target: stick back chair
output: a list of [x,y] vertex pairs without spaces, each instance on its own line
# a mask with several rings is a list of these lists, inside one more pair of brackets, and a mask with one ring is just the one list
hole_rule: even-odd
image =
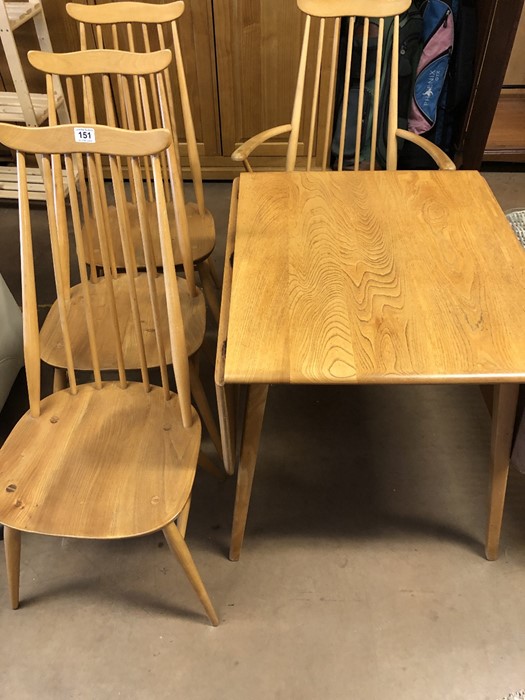
[[[210,309],[218,322],[219,308],[216,291],[218,279],[210,257],[215,245],[215,226],[213,217],[205,205],[201,166],[191,108],[177,23],[184,11],[185,6],[182,0],[164,4],[153,4],[146,2],[109,2],[98,5],[86,5],[78,3],[66,3],[66,12],[79,23],[80,45],[82,50],[93,47],[90,38],[93,34],[95,49],[113,49],[148,53],[156,48],[162,49],[171,48],[173,55],[173,63],[165,69],[167,96],[172,133],[177,149],[179,130],[183,129],[195,201],[186,201],[186,209],[193,256]],[[154,126],[162,126],[159,122],[154,122]],[[123,123],[123,127],[130,128],[127,124]],[[154,118],[159,118],[156,112]]]
[[[122,112],[127,115],[126,123],[134,129],[138,121],[144,129],[153,129],[153,113],[157,113],[157,120],[170,128],[164,73],[171,60],[171,51],[163,50],[145,55],[113,50],[90,50],[61,54],[32,51],[28,56],[30,63],[47,75],[50,125],[57,124],[56,102],[51,90],[56,78],[65,78],[68,105],[74,122],[117,126],[118,120],[113,98],[115,86]],[[191,386],[195,402],[218,453],[222,458],[219,432],[199,376],[197,353],[204,340],[206,317],[204,297],[196,286],[178,150],[172,142],[166,152],[160,155],[161,171],[175,263],[183,266],[185,278],[178,277],[187,347],[190,356]],[[120,274],[127,266],[119,227],[117,202],[109,200],[104,210],[105,224],[103,230],[99,227],[87,193],[86,174],[82,159],[75,155],[81,206],[83,210],[83,236],[92,287],[94,291],[93,304],[101,324],[106,323],[106,332],[99,335],[98,346],[101,367],[104,371],[118,367],[110,318],[105,312],[107,301],[106,286],[97,274],[97,269],[103,269],[103,243],[108,249],[111,275],[120,317],[132,320],[125,275]],[[121,175],[127,174],[131,182],[131,191],[125,198],[126,224],[131,242],[131,271],[135,275],[146,266],[145,251],[142,242],[144,223],[141,219],[133,185],[134,175],[130,159],[116,158],[117,166]],[[55,389],[65,387],[67,362],[59,319],[58,306],[55,302],[44,322],[41,341],[42,359],[55,368]],[[82,306],[84,298],[81,286],[75,286],[70,292],[72,303],[69,311],[77,370],[92,370]],[[148,233],[151,241],[152,262],[158,269],[162,268],[155,188],[149,158],[139,158],[145,186]],[[140,351],[131,325],[124,324],[126,342],[124,346],[126,367],[140,368]],[[138,275],[137,290],[139,305],[144,307],[142,317],[146,325],[150,320],[149,290],[145,277]],[[155,341],[145,345],[147,367],[158,367],[160,362]],[[94,154],[100,179],[108,168],[101,155]],[[169,335],[164,326],[166,360],[170,363]],[[97,92],[104,97],[97,105],[93,97]],[[162,275],[157,275],[157,285],[162,289]],[[69,286],[69,272],[65,264],[64,274]]]
[[[247,171],[253,170],[248,159],[256,148],[270,139],[288,135],[286,170],[293,171],[296,167],[298,153],[306,155],[306,170],[314,168],[325,170],[329,167],[336,93],[342,89],[342,110],[336,169],[342,171],[348,124],[352,116],[348,111],[348,100],[352,77],[357,75],[358,90],[357,107],[352,128],[355,133],[354,170],[360,169],[366,76],[371,72],[375,79],[371,108],[372,118],[369,169],[374,170],[377,166],[377,149],[379,138],[379,110],[382,83],[389,82],[386,144],[386,169],[395,170],[397,166],[397,138],[405,139],[418,145],[429,154],[441,169],[455,169],[453,162],[438,147],[421,137],[398,127],[399,15],[409,8],[411,0],[297,0],[298,7],[306,16],[296,89],[290,123],[272,128],[255,135],[234,151],[232,160],[243,163]],[[384,50],[387,27],[392,33],[390,55]],[[326,94],[326,112],[319,113],[320,96]],[[352,48],[359,35],[361,50],[356,53]],[[341,31],[343,18],[348,25],[348,30]],[[389,70],[382,70],[388,60],[392,63]],[[305,91],[306,76],[312,82]],[[338,86],[338,73],[342,78],[342,84]],[[310,95],[309,104],[305,105],[306,95]],[[303,132],[305,144],[300,142]]]
[[[190,402],[189,371],[181,308],[162,179],[160,155],[172,140],[168,129],[139,133],[102,126],[72,125],[32,128],[1,124],[0,143],[17,152],[23,297],[24,349],[30,408],[13,430],[0,451],[0,522],[4,524],[8,582],[13,608],[18,608],[21,532],[81,538],[112,539],[137,536],[162,530],[214,625],[219,622],[183,537],[200,445],[200,421]],[[88,197],[99,229],[106,225],[104,210],[107,197],[95,155],[108,157],[112,191],[115,199],[127,273],[125,278],[131,311],[130,319],[120,319],[107,242],[100,238],[106,297],[105,312],[111,319],[119,379],[104,382],[96,336],[101,332],[93,291],[86,272],[86,249],[82,232],[83,210],[76,187],[76,169],[81,158],[86,173]],[[69,387],[40,399],[40,344],[26,160],[28,154],[38,154],[42,160],[50,240],[60,319],[69,376]],[[84,299],[86,336],[95,380],[80,385],[75,374],[74,346],[68,311],[74,302],[65,276],[65,263],[74,261],[66,242],[70,234],[62,170],[66,173],[70,196],[70,218]],[[129,159],[138,211],[143,223],[143,243],[146,268],[141,274],[135,270],[128,227],[124,184],[119,162],[123,158]],[[149,158],[156,198],[163,269],[161,291],[147,231],[147,207],[140,170],[143,157]],[[132,325],[140,353],[140,381],[130,381],[125,363],[125,325]],[[153,337],[160,360],[161,386],[154,386],[150,380],[146,358],[149,336]],[[178,394],[171,392],[163,336],[166,315],[171,353]],[[138,300],[138,286],[144,284],[149,288],[151,312],[146,326]],[[180,529],[173,522],[180,517]]]

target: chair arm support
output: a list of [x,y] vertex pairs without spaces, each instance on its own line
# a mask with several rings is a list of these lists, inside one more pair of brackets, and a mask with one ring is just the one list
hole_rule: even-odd
[[290,132],[292,128],[291,124],[287,124],[272,128],[264,131],[252,137],[245,142],[234,151],[231,156],[232,160],[239,162],[245,161],[256,148],[268,140],[274,137],[285,134]]
[[440,170],[456,170],[456,167],[453,161],[437,146],[421,136],[406,130],[397,128],[396,132],[396,136],[412,142],[422,148],[434,161],[438,166]]

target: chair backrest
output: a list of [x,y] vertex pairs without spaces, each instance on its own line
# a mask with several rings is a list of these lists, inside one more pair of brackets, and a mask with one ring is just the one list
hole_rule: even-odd
[[189,163],[199,214],[205,215],[204,192],[202,182],[202,174],[193,119],[191,109],[177,22],[183,13],[185,6],[183,0],[179,0],[166,4],[156,4],[134,1],[109,2],[97,5],[86,5],[78,3],[66,3],[66,12],[79,23],[80,41],[81,49],[89,49],[89,29],[93,29],[96,47],[148,53],[156,48],[162,49],[169,48],[173,51],[173,63],[166,71],[166,81],[168,102],[174,140],[177,141],[178,128],[174,96],[178,91]]
[[[112,319],[120,387],[125,389],[128,383],[107,239],[108,194],[115,200],[119,231],[126,261],[126,281],[134,330],[141,358],[141,377],[146,393],[151,387],[145,352],[145,333],[155,332],[162,385],[166,401],[171,397],[161,324],[162,314],[168,314],[170,345],[183,422],[187,428],[192,424],[189,385],[189,369],[161,168],[160,154],[166,151],[171,141],[170,130],[161,129],[142,132],[123,130],[106,126],[68,125],[32,128],[0,123],[0,142],[17,153],[23,301],[24,350],[31,414],[36,417],[40,412],[40,349],[31,219],[28,191],[26,160],[28,154],[37,155],[41,160],[46,199],[47,213],[58,306],[71,393],[78,393],[68,314],[70,290],[65,271],[76,257],[70,254],[68,213],[65,199],[69,193],[69,210],[84,301],[85,320],[96,389],[103,388],[97,345],[97,323],[91,300],[92,282],[88,281],[85,246],[82,231],[85,213],[78,194],[76,166],[81,158],[86,179],[86,194],[100,235],[104,273],[98,284],[106,285],[107,312]],[[147,276],[154,329],[144,329],[141,321],[136,284],[138,274],[134,266],[126,203],[125,185],[118,161],[127,158],[133,175],[132,184],[140,220],[146,270],[143,274]],[[154,189],[164,272],[165,300],[162,304],[156,283],[157,271],[152,256],[146,195],[141,175],[141,164],[144,157],[149,159]],[[111,181],[104,182],[99,165],[100,159],[107,161]]]
[[[317,150],[316,165],[325,170],[329,165],[336,100],[336,92],[340,94],[341,111],[339,124],[337,169],[342,170],[347,130],[351,127],[355,135],[354,169],[359,169],[365,98],[365,82],[373,83],[373,93],[371,101],[370,169],[375,169],[379,119],[379,107],[382,83],[388,82],[389,94],[386,165],[388,169],[396,169],[397,153],[396,146],[399,39],[399,14],[407,10],[411,0],[297,0],[298,7],[306,16],[296,92],[294,100],[286,165],[287,170],[295,170],[299,138],[304,113],[309,112],[309,123],[304,131],[307,136],[307,170],[312,168],[315,150]],[[310,109],[305,110],[305,81],[308,74],[314,80]],[[318,106],[321,89],[328,92],[326,114],[319,114]],[[348,105],[351,88],[356,95],[355,115],[349,113]],[[388,19],[388,42],[385,28]],[[350,117],[353,117],[353,125],[349,125]]]
[[[171,52],[166,49],[144,54],[102,49],[81,51],[62,54],[33,51],[28,52],[28,59],[32,66],[45,73],[49,108],[49,125],[57,125],[57,105],[53,85],[57,78],[65,79],[68,107],[73,123],[102,124],[136,130],[148,130],[161,127],[171,129],[171,124],[165,73],[171,61]],[[184,194],[179,149],[172,141],[166,153],[161,154],[161,170],[163,177],[166,201],[173,200],[178,241],[185,273],[191,294],[197,294],[188,224],[184,201]],[[148,158],[142,158],[142,170],[146,187],[147,200],[152,203],[155,198],[153,181]],[[78,165],[81,199],[86,200],[83,183],[82,161]],[[111,239],[108,243],[112,262],[112,273],[116,275]],[[93,263],[92,250],[88,244],[88,262]],[[133,174],[128,161],[128,174],[131,179]],[[95,101],[95,94],[102,95],[103,99]],[[122,168],[120,158],[117,167]]]

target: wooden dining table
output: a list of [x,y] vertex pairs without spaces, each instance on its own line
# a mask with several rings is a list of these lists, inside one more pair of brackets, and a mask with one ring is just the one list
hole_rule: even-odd
[[[228,233],[216,372],[216,382],[226,467],[232,473],[239,461],[230,553],[231,560],[238,560],[242,546],[269,384],[478,384],[493,389],[489,405],[492,415],[490,496],[486,556],[491,560],[497,557],[519,383],[525,381],[525,254],[484,178],[476,171],[383,171],[379,172],[303,172],[242,174],[234,184]],[[240,444],[236,441],[237,396],[239,385],[247,385]]]

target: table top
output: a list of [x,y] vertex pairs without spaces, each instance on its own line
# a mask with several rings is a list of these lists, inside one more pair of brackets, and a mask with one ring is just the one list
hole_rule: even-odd
[[401,171],[397,172],[311,172],[242,174],[240,181],[224,380],[229,383],[416,383],[525,381],[525,254],[485,180],[475,171]]

